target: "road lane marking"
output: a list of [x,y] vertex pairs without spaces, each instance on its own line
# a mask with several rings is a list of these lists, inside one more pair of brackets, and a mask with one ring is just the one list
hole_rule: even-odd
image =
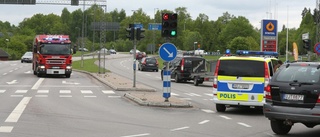
[[59,95],[59,97],[65,98],[69,98],[73,96],[71,95]]
[[123,136],[120,137],[136,137],[147,136],[151,134],[149,133],[144,133],[142,134],[131,135]]
[[199,124],[204,124],[210,121],[211,120],[205,120],[198,123]]
[[6,122],[17,122],[19,119],[21,115],[25,109],[27,105],[31,99],[33,97],[24,97],[16,107],[11,113],[5,121]]
[[190,98],[180,98],[178,99],[185,100],[193,100]]
[[223,115],[219,115],[219,116],[228,120],[232,119],[231,118]]
[[0,126],[0,132],[5,133],[10,133],[12,131],[13,127],[14,126]]
[[35,95],[35,97],[48,97],[48,95]]
[[7,75],[7,73],[3,73],[3,75]]
[[60,90],[59,93],[63,94],[67,94],[71,93],[71,90]]
[[23,95],[11,95],[11,97],[23,97]]
[[121,98],[121,96],[107,96],[110,98]]
[[13,72],[13,70],[8,71],[11,72]]
[[39,90],[36,92],[41,94],[42,93],[49,93],[49,90]]
[[200,109],[203,111],[207,113],[214,113],[216,112],[209,109]]
[[3,93],[7,90],[0,90],[0,93]]
[[241,122],[238,122],[238,124],[246,127],[253,127],[249,125]]
[[98,97],[93,95],[91,96],[84,96],[85,98],[89,98]]
[[213,93],[204,93],[205,95],[213,97]]
[[27,93],[28,90],[16,90],[15,94],[16,93],[18,94],[22,93],[20,94]]
[[90,90],[81,90],[81,93],[84,94],[92,94],[94,93]]
[[191,128],[187,126],[186,126],[185,127],[177,128],[171,130],[171,131],[175,131]]
[[201,95],[194,93],[184,93],[187,95],[192,96],[196,96],[200,97]]
[[101,91],[105,94],[114,94],[116,93],[112,90],[103,90]]
[[42,82],[43,82],[44,78],[40,78],[33,86],[31,89],[38,89]]
[[172,92],[171,91],[171,95],[174,96],[178,96],[180,95]]

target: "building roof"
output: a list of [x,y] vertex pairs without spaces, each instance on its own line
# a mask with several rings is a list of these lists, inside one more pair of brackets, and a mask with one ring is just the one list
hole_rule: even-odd
[[3,50],[1,48],[0,50],[0,57],[9,57],[9,54]]

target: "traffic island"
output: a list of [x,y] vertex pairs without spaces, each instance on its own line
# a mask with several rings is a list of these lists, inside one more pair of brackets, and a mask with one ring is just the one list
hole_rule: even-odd
[[189,108],[193,107],[191,103],[185,100],[183,100],[173,96],[169,98],[167,102],[166,103],[165,98],[162,97],[162,94],[155,92],[149,93],[151,92],[138,92],[137,91],[133,92],[125,93],[124,96],[125,97],[139,104],[140,105],[145,106],[164,107],[170,107],[185,108]]

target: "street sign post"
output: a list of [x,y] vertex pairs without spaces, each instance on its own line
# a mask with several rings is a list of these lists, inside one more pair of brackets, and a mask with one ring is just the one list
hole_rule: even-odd
[[169,69],[169,62],[175,59],[177,55],[177,49],[175,45],[171,43],[165,43],[161,45],[159,49],[159,54],[160,58],[166,62],[166,68],[163,72],[163,97],[165,98],[165,102],[168,102],[168,99],[171,95],[171,75]]

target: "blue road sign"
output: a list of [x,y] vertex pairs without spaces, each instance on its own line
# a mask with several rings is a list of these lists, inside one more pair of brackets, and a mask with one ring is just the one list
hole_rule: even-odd
[[148,30],[161,30],[162,29],[162,25],[159,23],[150,23],[148,26]]
[[171,43],[165,43],[161,45],[159,49],[159,55],[161,59],[167,62],[171,61],[175,59],[177,55],[177,49],[175,45]]
[[136,29],[139,28],[143,28],[143,24],[134,24],[134,28]]

